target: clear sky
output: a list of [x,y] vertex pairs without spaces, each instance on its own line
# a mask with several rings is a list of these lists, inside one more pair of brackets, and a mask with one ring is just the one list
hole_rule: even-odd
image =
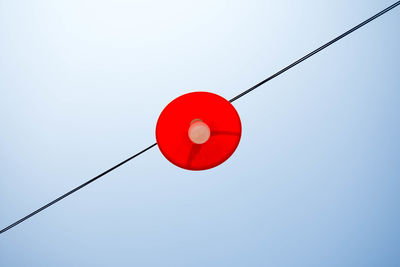
[[[155,148],[38,215],[0,236],[0,266],[194,266],[400,266],[400,168],[399,164],[400,152],[400,7],[234,103],[242,121],[242,140],[236,152],[227,162],[210,171],[192,172],[175,167]],[[390,0],[221,1],[217,0],[189,1],[87,1],[83,0],[55,1],[0,0],[0,229],[156,141],[155,123],[163,107],[180,94],[195,91],[211,91],[229,99],[300,57],[394,2]]]

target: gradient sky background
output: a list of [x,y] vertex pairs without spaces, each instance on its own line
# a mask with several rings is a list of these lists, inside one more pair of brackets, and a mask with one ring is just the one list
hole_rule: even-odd
[[[191,172],[173,166],[155,148],[40,214],[0,236],[0,266],[349,266],[400,266],[400,125],[400,7],[234,103],[242,119],[243,135],[236,153],[222,165],[209,171]],[[395,0],[277,1],[77,1],[0,1],[0,229],[154,142],[155,123],[160,112],[169,101],[184,93],[201,90],[214,92],[229,99],[322,44],[391,4]]]

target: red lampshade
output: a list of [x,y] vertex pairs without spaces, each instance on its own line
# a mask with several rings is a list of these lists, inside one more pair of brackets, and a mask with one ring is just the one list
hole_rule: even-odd
[[167,105],[160,115],[156,127],[156,137],[158,145],[163,155],[172,163],[182,168],[190,170],[203,170],[215,167],[227,160],[233,153],[239,144],[241,136],[241,122],[237,112],[230,102],[218,95],[207,92],[194,92],[180,96]]

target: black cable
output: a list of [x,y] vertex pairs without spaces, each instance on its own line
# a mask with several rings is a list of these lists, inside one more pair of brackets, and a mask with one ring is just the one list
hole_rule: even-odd
[[47,208],[75,192],[88,185],[103,176],[110,172],[126,163],[145,152],[153,147],[157,145],[157,143],[155,143],[139,152],[136,154],[121,162],[109,169],[100,174],[84,183],[75,188],[59,197],[38,209],[10,225],[1,230],[0,229],[0,234],[4,233],[5,232],[26,220]]
[[399,1],[366,20],[354,27],[337,37],[325,44],[310,53],[284,68],[262,81],[250,88],[236,96],[230,100],[231,103],[252,91],[260,86],[282,74],[295,66],[321,51],[353,32],[379,17],[391,10],[400,5],[400,1]]
[[[400,5],[400,0],[392,5],[356,26],[339,36],[322,46],[313,51],[300,59],[281,70],[264,80],[231,99],[230,102],[233,102],[238,99],[260,86],[276,77],[290,69],[305,60],[326,48],[339,40],[360,28],[377,18],[399,5]],[[1,230],[0,229],[0,234],[5,232],[26,220],[63,199],[73,193],[88,185],[103,176],[126,163],[136,157],[157,145],[157,143],[154,143],[136,154],[100,174],[86,182],[68,192],[61,196],[38,209],[17,221]]]

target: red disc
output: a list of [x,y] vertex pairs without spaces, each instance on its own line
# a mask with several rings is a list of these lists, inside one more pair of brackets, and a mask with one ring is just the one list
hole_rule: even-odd
[[[203,170],[212,168],[222,163],[230,157],[238,146],[241,136],[241,124],[239,116],[237,112],[230,102],[218,95],[207,92],[194,92],[180,96],[167,105],[160,115],[156,127],[156,137],[158,145],[163,155],[172,163],[182,168],[190,170]],[[191,129],[189,137],[189,127]]]

